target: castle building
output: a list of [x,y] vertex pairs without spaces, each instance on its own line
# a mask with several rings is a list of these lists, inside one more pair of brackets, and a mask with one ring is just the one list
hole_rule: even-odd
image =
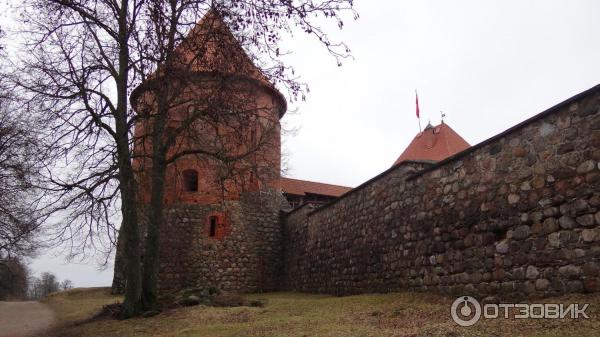
[[[286,100],[251,61],[217,13],[209,12],[178,47],[173,79],[159,84],[151,77],[133,92],[131,102],[141,118],[136,126],[135,163],[140,183],[140,199],[147,205],[151,199],[149,174],[153,166],[146,155],[157,145],[150,132],[157,125],[153,118],[160,104],[152,91],[165,87],[177,92],[177,100],[162,123],[167,130],[187,130],[173,139],[165,181],[165,222],[161,228],[159,286],[164,293],[185,288],[210,287],[242,292],[284,290],[339,294],[394,291],[407,289],[478,295],[499,295],[517,298],[600,291],[600,86],[589,89],[485,141],[471,146],[446,123],[427,127],[417,135],[388,170],[354,188],[281,177],[280,119],[286,111]],[[118,246],[113,287],[117,291],[123,284]],[[199,115],[204,117],[191,126],[183,124]]]

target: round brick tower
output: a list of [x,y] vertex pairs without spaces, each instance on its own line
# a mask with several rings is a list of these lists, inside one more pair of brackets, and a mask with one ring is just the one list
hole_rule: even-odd
[[[139,197],[144,205],[148,205],[151,197],[150,173],[152,164],[148,157],[153,148],[152,137],[153,123],[164,123],[164,144],[169,144],[164,196],[165,220],[161,228],[159,287],[162,291],[176,291],[184,288],[213,287],[225,290],[247,292],[277,289],[281,263],[281,240],[279,213],[283,200],[280,190],[281,147],[280,142],[280,119],[286,111],[286,100],[252,62],[219,15],[211,10],[192,30],[176,49],[175,60],[170,66],[167,74],[164,65],[159,66],[157,72],[162,76],[153,76],[133,91],[131,98],[132,105],[140,117],[135,126],[134,164],[139,184]],[[168,107],[167,117],[159,121],[155,114],[159,106]],[[119,256],[117,252],[114,289],[120,285]],[[155,93],[167,87],[169,93],[167,101],[157,99]],[[146,206],[140,212],[140,223],[144,227]]]

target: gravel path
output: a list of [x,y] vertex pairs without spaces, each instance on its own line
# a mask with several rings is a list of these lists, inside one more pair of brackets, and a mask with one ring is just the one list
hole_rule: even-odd
[[54,319],[52,310],[47,305],[37,302],[0,302],[0,337],[44,336],[43,331],[50,327]]

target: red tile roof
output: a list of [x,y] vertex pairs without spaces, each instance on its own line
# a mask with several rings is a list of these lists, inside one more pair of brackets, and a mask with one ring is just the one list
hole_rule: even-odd
[[216,72],[226,74],[244,75],[259,81],[266,85],[271,86],[266,76],[255,66],[250,58],[221,17],[214,9],[210,9],[181,42],[176,51],[181,66],[190,70],[204,72]]
[[281,186],[284,193],[297,195],[314,194],[337,197],[351,190],[353,188],[342,186],[322,183],[289,178],[281,177]]
[[254,63],[222,18],[214,9],[210,9],[186,36],[176,48],[174,66],[186,72],[192,71],[198,73],[217,74],[246,77],[256,81],[274,94],[280,102],[281,108],[279,112],[281,118],[288,107],[285,98],[262,71]]
[[447,124],[441,123],[440,125],[434,126],[429,125],[423,131],[416,135],[409,145],[394,163],[395,165],[403,161],[412,160],[440,161],[466,149],[471,146]]

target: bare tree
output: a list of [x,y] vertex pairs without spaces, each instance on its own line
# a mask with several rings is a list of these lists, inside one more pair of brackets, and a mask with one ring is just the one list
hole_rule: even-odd
[[70,289],[72,283],[69,279],[62,282],[59,281],[55,274],[48,272],[44,272],[38,277],[31,277],[29,284],[28,297],[35,300],[43,298],[51,294],[59,291],[66,290]]
[[0,260],[0,300],[13,300],[15,299],[20,300],[25,299],[27,292],[27,286],[29,271],[21,259],[16,257],[12,257]]
[[35,249],[34,235],[40,220],[37,216],[36,208],[37,202],[34,185],[35,176],[37,172],[37,142],[35,136],[29,126],[30,119],[18,114],[11,113],[10,97],[0,97],[0,259],[9,257],[30,255]]
[[[18,100],[13,96],[12,89],[8,84],[4,75],[0,73],[0,260],[31,255],[36,248],[35,233],[43,219],[37,210],[39,198],[38,191],[35,187],[38,177],[42,155],[40,151],[40,143],[35,130],[31,126],[37,124],[37,119],[23,113],[20,109]],[[0,64],[0,69],[4,66]]]
[[47,161],[44,211],[62,219],[54,233],[55,240],[70,243],[72,253],[85,254],[102,248],[108,256],[116,241],[116,225],[120,220],[119,239],[123,242],[127,279],[123,313],[127,318],[142,311],[141,296],[140,235],[137,220],[136,191],[131,155],[132,116],[128,103],[129,90],[134,80],[130,73],[132,59],[129,50],[129,39],[136,20],[138,1],[113,0],[83,1],[51,0],[30,0],[23,6],[24,28],[29,38],[26,53],[12,79],[23,91],[22,95],[27,99],[29,112],[46,117],[44,133],[45,145],[53,155]]
[[[23,261],[24,257],[31,256],[39,246],[39,242],[35,240],[42,218],[37,211],[37,193],[34,187],[38,174],[40,154],[39,142],[34,131],[30,126],[35,123],[35,119],[20,113],[18,102],[12,93],[12,88],[8,85],[3,72],[7,55],[2,42],[0,42],[0,72],[0,117],[0,299],[24,299],[26,294],[28,271]],[[4,38],[5,34],[0,27],[0,41]]]
[[63,291],[65,291],[73,288],[73,282],[67,278],[60,283],[60,289]]

